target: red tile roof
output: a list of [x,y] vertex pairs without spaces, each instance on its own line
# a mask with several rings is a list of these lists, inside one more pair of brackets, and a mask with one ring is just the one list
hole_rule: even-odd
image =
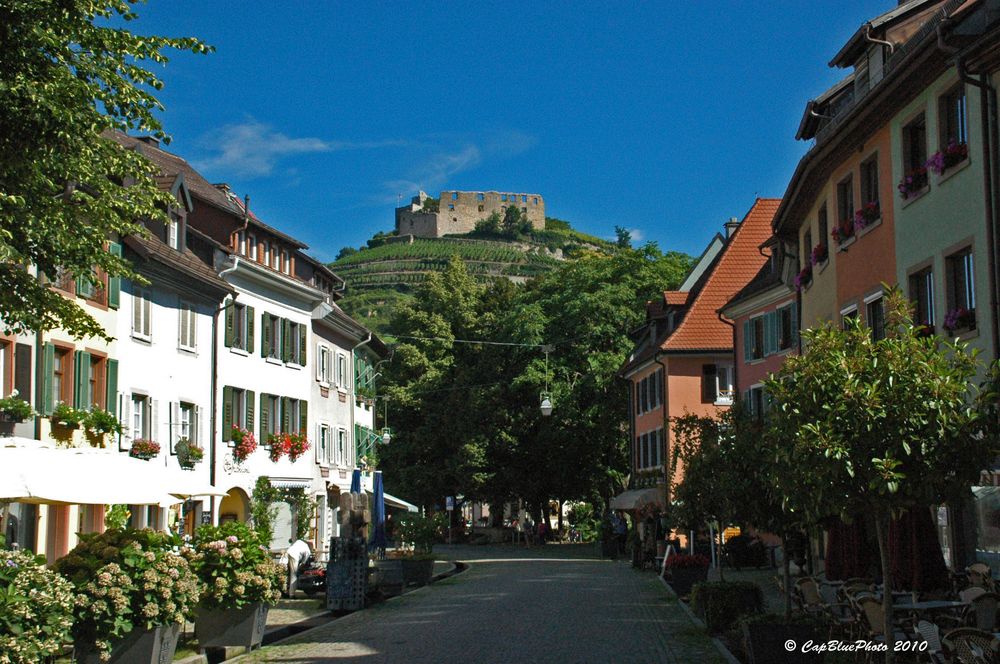
[[665,305],[672,306],[682,306],[688,303],[689,291],[663,291]]
[[659,346],[664,351],[724,350],[732,350],[732,327],[720,320],[717,312],[756,275],[767,259],[758,249],[771,236],[771,224],[781,199],[758,198],[727,243],[705,283],[695,296],[686,314],[678,327]]

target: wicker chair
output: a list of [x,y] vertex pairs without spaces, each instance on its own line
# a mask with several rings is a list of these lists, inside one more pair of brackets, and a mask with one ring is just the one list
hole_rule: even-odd
[[974,625],[977,629],[993,633],[995,629],[998,607],[1000,604],[1000,595],[994,592],[985,592],[972,599],[971,605],[972,613],[974,620]]
[[943,638],[943,645],[946,655],[957,664],[1000,664],[1000,642],[991,633],[973,628],[960,628],[949,632]]
[[926,620],[920,620],[915,627],[915,633],[919,640],[927,643],[927,647],[920,655],[921,661],[926,661],[932,664],[946,664],[940,633],[940,628],[935,624]]
[[[858,601],[869,629],[868,635],[872,640],[879,641],[884,641],[886,632],[883,614],[883,609],[882,602],[877,599],[873,596],[863,596]],[[909,640],[909,636],[898,629],[894,629],[894,633],[896,641],[902,641]]]

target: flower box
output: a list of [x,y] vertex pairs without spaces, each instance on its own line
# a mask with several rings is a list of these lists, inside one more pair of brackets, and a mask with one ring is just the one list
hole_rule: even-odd
[[856,211],[854,217],[852,234],[876,223],[881,217],[880,204],[876,201],[866,203],[861,209]]
[[253,433],[248,430],[237,426],[233,426],[231,432],[230,438],[234,444],[232,455],[235,462],[239,464],[246,460],[257,448],[257,442]]
[[172,664],[181,628],[179,624],[169,626],[158,626],[149,630],[134,629],[112,647],[109,659],[102,661],[99,651],[89,644],[77,644],[75,651],[75,659],[80,664]]
[[256,602],[239,608],[211,609],[198,608],[196,612],[195,627],[195,635],[200,648],[232,646],[251,648],[259,646],[262,642],[266,628],[269,605],[262,602]]
[[828,252],[828,247],[825,243],[821,243],[812,248],[811,255],[811,264],[814,266],[825,262],[828,258],[829,250]]
[[137,439],[132,442],[129,453],[130,457],[146,460],[154,458],[160,453],[160,445],[154,441],[147,439]]
[[806,265],[796,276],[794,280],[794,285],[796,290],[800,291],[806,288],[811,284],[813,275],[812,270],[812,265]]
[[943,322],[943,326],[950,334],[965,332],[976,328],[976,318],[975,309],[971,310],[961,307],[952,310],[947,313]]
[[912,198],[926,187],[928,183],[928,175],[926,167],[920,167],[905,175],[897,186],[897,188],[904,200]]
[[855,219],[849,219],[844,221],[832,230],[831,235],[838,245],[843,244],[855,236]]
[[946,148],[935,153],[926,163],[926,167],[933,171],[938,175],[943,175],[946,171],[963,162],[968,158],[968,145],[965,143],[957,143],[951,140]]

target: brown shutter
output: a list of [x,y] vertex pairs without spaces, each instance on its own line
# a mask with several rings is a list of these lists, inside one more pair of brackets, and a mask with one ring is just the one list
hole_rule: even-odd
[[233,410],[232,406],[233,392],[233,388],[226,385],[223,389],[223,395],[222,414],[223,412],[222,435],[221,440],[227,442],[231,440],[231,432],[233,424]]

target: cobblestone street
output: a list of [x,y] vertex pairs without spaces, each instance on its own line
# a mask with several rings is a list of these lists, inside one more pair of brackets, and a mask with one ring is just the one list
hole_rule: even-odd
[[723,661],[708,638],[694,627],[651,572],[637,573],[624,562],[600,561],[589,546],[551,546],[538,548],[500,547],[439,547],[441,555],[471,563],[467,571],[426,588],[344,618],[243,658],[240,662],[395,662],[411,664],[467,662],[480,664],[522,662],[641,662],[645,664],[667,662],[696,662],[703,664]]

